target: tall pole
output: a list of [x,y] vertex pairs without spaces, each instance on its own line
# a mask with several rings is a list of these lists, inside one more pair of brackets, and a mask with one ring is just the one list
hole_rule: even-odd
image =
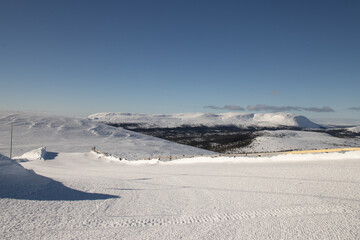
[[11,132],[10,147],[10,160],[12,157],[12,148],[13,134],[13,124],[11,124]]

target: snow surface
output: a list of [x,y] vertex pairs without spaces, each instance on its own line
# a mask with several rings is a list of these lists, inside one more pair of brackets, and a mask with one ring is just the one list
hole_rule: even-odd
[[0,239],[7,239],[360,239],[360,187],[360,151],[355,152],[296,155],[283,155],[268,157],[211,158],[207,157],[176,160],[171,162],[147,161],[116,161],[92,152],[84,153],[59,153],[53,158],[42,161],[32,160],[19,164],[0,154]]
[[[11,199],[34,200],[56,200],[60,201],[69,200],[86,200],[101,199],[114,198],[118,196],[111,195],[81,192],[77,190],[68,188],[61,183],[49,178],[36,174],[34,171],[25,169],[15,161],[8,158],[0,153],[0,203],[2,199]],[[1,221],[4,231],[7,227],[6,222]],[[1,212],[6,213],[8,209],[4,208]],[[21,216],[14,215],[10,217],[21,217]],[[29,159],[34,156],[28,154]],[[31,224],[31,219],[27,219]],[[0,234],[0,239],[5,239],[1,236]],[[4,206],[0,206],[1,209]]]
[[212,154],[212,152],[192,147],[179,144],[130,131],[120,128],[113,127],[86,119],[73,118],[56,116],[50,116],[31,113],[13,112],[0,111],[0,152],[5,154],[9,153],[10,145],[10,125],[14,124],[13,149],[13,155],[19,155],[45,145],[49,152],[88,152],[94,146],[101,151],[110,153],[126,159],[137,159],[162,156],[177,155],[197,155]]
[[24,155],[14,157],[13,159],[24,160],[45,160],[46,150],[46,146],[45,148],[44,146],[37,149],[32,150],[23,154]]
[[[132,161],[120,160],[116,157],[89,152],[90,148],[95,145],[101,150],[143,160],[152,154],[205,154],[210,152],[176,144],[88,120],[31,114],[2,112],[0,116],[0,198],[0,239],[286,239],[360,239],[360,233],[360,173],[360,151],[337,153],[307,154],[293,154],[257,157],[195,157],[163,162],[156,159]],[[333,141],[326,135],[316,135],[294,131],[271,131],[259,145],[274,143],[273,149],[292,141],[296,146],[305,147],[307,141]],[[10,122],[14,124],[15,161],[3,155],[9,151]]]
[[360,126],[355,126],[357,127],[352,127],[347,129],[348,131],[356,133],[360,133]]
[[294,150],[302,150],[321,149],[332,148],[355,147],[359,147],[360,143],[359,138],[337,138],[325,133],[321,133],[304,131],[282,130],[277,130],[273,131],[260,131],[261,136],[255,138],[255,140],[248,146],[244,148],[239,149],[239,152],[251,153],[255,152],[272,152]]
[[90,115],[90,116],[87,118],[102,122],[113,123],[134,123],[141,124],[142,127],[155,127],[170,128],[179,127],[183,125],[200,126],[234,125],[241,127],[248,127],[252,126],[263,127],[278,127],[285,126],[290,127],[313,128],[319,128],[319,125],[310,121],[310,120],[303,116],[286,113],[255,113],[257,114],[249,113],[222,113],[218,114],[208,113],[189,113],[167,114],[147,114],[125,113],[98,113]]

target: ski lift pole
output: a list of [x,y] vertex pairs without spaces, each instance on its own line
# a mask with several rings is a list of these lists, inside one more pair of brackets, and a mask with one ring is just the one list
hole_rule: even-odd
[[11,124],[11,131],[10,146],[10,160],[12,157],[12,148],[13,134],[13,124]]

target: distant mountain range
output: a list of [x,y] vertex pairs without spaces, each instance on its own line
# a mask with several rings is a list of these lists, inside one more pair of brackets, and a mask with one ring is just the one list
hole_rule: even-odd
[[114,124],[133,124],[138,126],[136,127],[147,128],[174,128],[184,126],[205,126],[212,127],[216,126],[233,125],[239,127],[269,127],[273,128],[284,127],[309,128],[322,128],[322,126],[311,121],[307,118],[303,116],[287,113],[224,113],[217,114],[209,113],[188,113],[166,114],[151,114],[129,113],[97,113],[89,116],[88,118],[97,121]]

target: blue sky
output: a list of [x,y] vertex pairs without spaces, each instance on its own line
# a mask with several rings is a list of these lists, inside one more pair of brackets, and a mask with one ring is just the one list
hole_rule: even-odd
[[281,111],[292,112],[314,118],[347,118],[360,119],[360,1],[264,1],[187,1],[138,1],[134,0],[120,1],[35,1],[1,0],[0,5],[0,78],[1,84],[0,109],[34,111],[80,116],[98,112],[133,112],[156,113],[195,112],[266,112]]

